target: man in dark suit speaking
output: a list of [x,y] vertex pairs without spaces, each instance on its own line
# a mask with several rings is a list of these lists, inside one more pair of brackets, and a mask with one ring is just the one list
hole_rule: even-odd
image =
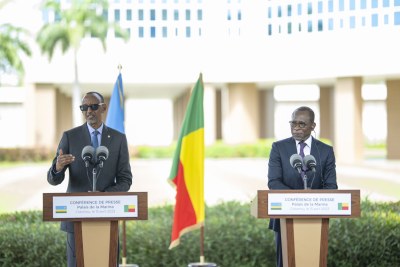
[[[268,169],[268,185],[269,189],[274,190],[304,189],[305,187],[303,176],[309,177],[306,181],[307,189],[337,189],[336,172],[336,166],[334,152],[332,147],[312,137],[311,134],[317,124],[314,122],[315,116],[314,112],[311,108],[302,106],[296,109],[292,114],[290,125],[292,137],[278,141],[273,143],[269,158]],[[297,154],[303,157],[311,154],[315,159],[316,165],[315,172],[303,165],[303,168],[300,174],[297,169],[293,167],[290,159],[293,154]],[[283,263],[282,258],[280,223],[280,219],[270,219],[269,228],[275,231],[275,237],[277,253],[277,266],[281,267]]]
[[[81,156],[82,151],[85,146],[91,146],[95,147],[102,146],[106,147],[109,151],[107,160],[103,164],[102,170],[98,173],[98,180],[96,184],[96,191],[108,192],[119,191],[121,192],[129,190],[132,183],[132,176],[126,135],[106,126],[102,121],[102,117],[107,108],[102,95],[96,92],[89,92],[84,96],[80,108],[86,120],[85,124],[64,132],[58,147],[56,156],[53,161],[47,175],[48,182],[52,185],[57,185],[62,183],[65,177],[65,172],[68,168],[69,176],[67,192],[87,192],[93,190],[92,170],[94,166],[89,166],[90,171],[86,168],[85,163]],[[67,257],[68,267],[76,267],[74,227],[72,222],[63,222],[61,224],[61,230],[67,232]]]

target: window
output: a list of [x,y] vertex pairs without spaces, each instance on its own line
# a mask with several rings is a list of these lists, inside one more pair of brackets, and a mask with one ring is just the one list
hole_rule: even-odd
[[162,37],[164,38],[168,37],[167,34],[167,27],[163,26],[162,29]]
[[366,20],[364,16],[362,18],[362,26],[366,26]]
[[344,11],[344,0],[339,0],[339,11]]
[[400,0],[395,0],[394,2],[394,6],[400,6]]
[[292,24],[290,21],[287,26],[288,26],[288,34],[291,34],[292,32]]
[[386,13],[386,15],[384,15],[384,24],[386,24],[386,26],[389,22],[389,17]]
[[186,27],[186,37],[190,38],[191,36],[191,28],[190,27]]
[[333,0],[329,0],[328,3],[328,10],[329,12],[333,12]]
[[156,36],[156,29],[153,25],[151,28],[150,26],[150,34],[151,38],[155,38]]
[[319,32],[323,31],[323,23],[322,19],[319,19],[318,22],[318,30]]
[[120,20],[120,10],[119,9],[115,9],[114,12],[114,18],[115,22],[119,22]]
[[312,32],[312,22],[310,19],[308,22],[308,32]]
[[186,9],[188,10],[185,10],[185,19],[188,21],[191,19],[191,17],[190,19],[191,15],[190,10]]
[[241,15],[241,11],[239,10],[237,15],[237,19],[240,21],[242,17]]
[[267,14],[268,18],[272,18],[272,8],[270,7],[268,7],[268,16]]
[[302,15],[302,6],[300,2],[297,6],[297,15],[300,15],[298,16]]
[[389,0],[383,0],[383,7],[389,7],[390,5],[390,4]]
[[318,12],[319,14],[323,13],[323,3],[324,2],[320,1],[318,3]]
[[372,14],[371,17],[371,23],[372,27],[377,27],[378,25],[378,14]]
[[152,21],[156,20],[156,14],[155,9],[151,9],[150,12],[150,20]]
[[132,19],[132,10],[131,9],[127,9],[126,12],[126,19],[127,21],[131,21]]
[[138,32],[138,34],[139,38],[143,38],[144,36],[144,28],[143,27],[139,27]]
[[291,17],[292,15],[292,7],[293,6],[289,5],[287,7],[287,13],[288,17]]
[[356,23],[355,16],[350,16],[350,22],[349,20],[350,26],[351,29],[355,28],[356,25],[354,24]]
[[350,0],[350,10],[355,10],[355,0]]
[[231,14],[230,10],[228,10],[227,19],[229,22],[231,19]]
[[278,17],[282,17],[282,13],[281,6],[279,6],[277,11],[277,15]]
[[272,34],[272,26],[270,23],[268,26],[268,35],[271,36]]
[[197,20],[202,21],[203,19],[203,14],[201,9],[200,9],[198,10],[197,11]]
[[367,6],[366,1],[367,0],[361,0],[361,1],[360,5],[361,9],[366,9],[366,4]]
[[174,12],[174,20],[177,21],[179,20],[179,10],[175,9]]
[[371,2],[372,6],[372,8],[378,8],[378,1],[376,0],[372,0],[372,4]]
[[395,12],[394,15],[394,25],[400,25],[400,12]]
[[333,19],[331,18],[329,19],[328,20],[328,30],[333,30],[334,22],[333,24]]
[[167,20],[167,11],[168,10],[164,9],[162,11],[162,20],[165,20],[163,21]]
[[308,3],[307,12],[310,16],[312,13],[312,3],[310,3],[312,2]]
[[138,12],[138,18],[140,21],[144,20],[144,13],[142,9],[139,9]]

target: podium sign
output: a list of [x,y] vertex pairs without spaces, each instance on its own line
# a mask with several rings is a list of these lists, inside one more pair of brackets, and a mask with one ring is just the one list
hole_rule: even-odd
[[53,218],[115,218],[138,217],[138,199],[136,195],[124,196],[53,196]]
[[298,193],[294,194],[288,193],[272,193],[271,190],[268,194],[268,214],[271,215],[351,215],[351,193],[346,193],[339,194],[337,193]]

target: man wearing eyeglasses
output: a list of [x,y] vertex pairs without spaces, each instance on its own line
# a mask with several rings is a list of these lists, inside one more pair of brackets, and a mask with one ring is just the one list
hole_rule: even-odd
[[[296,109],[292,114],[291,122],[289,121],[292,137],[278,141],[273,143],[269,158],[268,169],[268,185],[269,189],[274,190],[304,189],[304,181],[302,176],[306,175],[308,177],[307,182],[307,189],[337,189],[336,172],[336,166],[334,152],[332,147],[314,138],[311,134],[317,124],[314,122],[315,116],[314,111],[308,107],[303,106]],[[290,164],[290,157],[294,154],[298,154],[302,157],[309,155],[315,156],[316,164],[315,172],[303,166],[301,174]],[[270,219],[269,229],[275,230],[277,267],[283,266],[280,225],[280,219]]]
[[[108,159],[104,163],[102,170],[98,175],[98,179],[96,185],[96,190],[104,192],[121,192],[128,191],[132,183],[132,177],[126,135],[106,126],[103,122],[103,115],[107,107],[101,94],[96,92],[89,92],[83,97],[80,109],[87,122],[82,125],[64,132],[58,147],[56,155],[48,172],[47,177],[48,182],[52,185],[60,185],[64,180],[65,176],[65,172],[68,168],[69,175],[67,192],[85,192],[92,191],[93,187],[92,180],[88,175],[84,160],[80,157],[84,146],[90,146],[97,147],[101,145],[107,147],[109,151]],[[67,222],[63,221],[61,224],[61,230],[67,232],[67,259],[68,267],[75,267],[76,265],[74,226],[72,222]],[[92,173],[90,169],[89,174]]]

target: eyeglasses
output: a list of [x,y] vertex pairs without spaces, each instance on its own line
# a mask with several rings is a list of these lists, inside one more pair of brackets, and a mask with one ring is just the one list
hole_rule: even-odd
[[289,122],[291,128],[295,128],[297,126],[300,128],[304,128],[308,125],[304,122],[290,121]]
[[87,111],[90,106],[91,110],[98,110],[99,106],[105,104],[103,103],[98,103],[100,104],[85,105],[81,105],[80,108],[81,111]]

